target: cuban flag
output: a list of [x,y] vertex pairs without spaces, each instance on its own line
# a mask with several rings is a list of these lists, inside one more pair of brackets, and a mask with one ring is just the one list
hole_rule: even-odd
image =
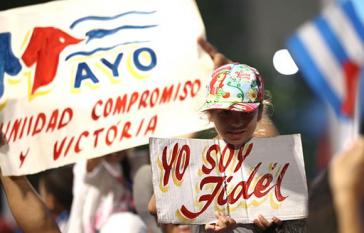
[[320,15],[313,20],[304,24],[297,32],[288,39],[287,47],[307,82],[315,92],[327,102],[332,108],[330,109],[335,117],[328,122],[331,128],[329,132],[331,144],[330,154],[340,151],[347,141],[358,135],[359,130],[358,101],[358,90],[364,59],[364,26],[357,13],[351,0],[344,2],[330,5],[324,9]]

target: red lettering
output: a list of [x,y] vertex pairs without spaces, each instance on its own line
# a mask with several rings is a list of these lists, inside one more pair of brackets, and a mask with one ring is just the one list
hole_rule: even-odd
[[144,136],[148,134],[150,130],[151,133],[154,133],[156,129],[157,123],[157,115],[154,115],[149,122],[149,123],[146,130],[145,131]]
[[31,116],[30,119],[28,127],[27,135],[29,135],[30,134],[33,121],[33,116]]
[[[248,194],[249,188],[254,177],[262,163],[258,163],[252,171],[249,176],[247,181],[242,181],[237,184],[234,188],[229,195],[228,200],[228,201],[230,204],[234,204],[240,197],[243,197],[243,199],[249,199],[253,194],[253,192],[249,194],[249,192]],[[241,188],[239,192],[236,195],[238,188]]]
[[132,106],[133,105],[135,104],[137,100],[139,95],[138,92],[133,92],[131,96],[127,111],[128,112],[129,112]]
[[25,117],[25,120],[24,118],[23,122],[20,134],[19,139],[21,139],[23,135],[25,128],[28,118],[29,117]]
[[14,120],[14,125],[13,123],[12,129],[8,138],[8,141],[12,140],[11,139],[12,136],[13,138],[13,142],[15,141],[18,133],[18,131],[20,127],[21,123],[21,119],[18,119]]
[[[176,166],[176,176],[177,180],[181,181],[186,170],[189,164],[190,158],[190,149],[188,145],[183,145],[179,153]],[[181,168],[181,164],[183,160],[182,172],[181,170],[180,172]]]
[[131,122],[129,121],[127,121],[124,125],[122,133],[120,138],[120,142],[124,137],[127,138],[131,138],[131,133],[130,135],[129,130],[131,126]]
[[144,120],[143,118],[139,125],[136,136],[138,136],[140,132],[144,122]]
[[58,160],[59,157],[63,149],[65,143],[67,139],[67,137],[63,138],[63,139],[59,147],[58,146],[58,141],[55,142],[53,152],[53,159],[54,161]]
[[58,109],[57,109],[53,111],[50,119],[48,123],[48,125],[46,131],[47,133],[50,129],[52,133],[56,127],[58,118],[58,111],[59,113]]
[[273,176],[270,174],[265,174],[259,179],[255,187],[254,191],[254,195],[259,198],[265,196],[273,187],[268,188],[273,179]]
[[115,108],[113,114],[114,116],[117,112],[118,115],[122,111],[123,114],[125,111],[125,109],[127,101],[127,96],[126,94],[121,98],[119,95],[116,101]]
[[97,114],[96,112],[96,108],[98,105],[102,105],[103,103],[103,101],[102,100],[98,100],[95,104],[92,110],[91,117],[94,121],[98,120],[100,118],[100,114]]
[[190,86],[191,88],[192,84],[191,81],[187,81],[184,86],[183,91],[183,95],[180,95],[179,100],[183,101],[184,100],[187,98],[188,94],[188,86]]
[[262,163],[260,162],[259,162],[252,171],[248,178],[248,180],[242,185],[244,185],[244,189],[242,190],[244,190],[243,195],[244,199],[247,199],[251,197],[253,193],[249,194],[248,195],[249,188],[254,177]]
[[112,98],[109,98],[106,102],[104,106],[104,109],[103,116],[106,117],[111,113],[113,105],[113,101]]
[[[219,171],[221,172],[225,172],[227,167],[228,167],[231,161],[234,156],[235,151],[232,145],[228,144],[227,144],[224,149],[221,156],[219,163]],[[226,163],[224,165],[225,156],[228,149],[229,151],[229,156]]]
[[[227,187],[223,187],[218,197],[217,202],[220,205],[225,205],[228,201],[228,197],[230,197],[225,195],[227,195],[226,188]],[[231,176],[229,176],[226,180],[226,176],[225,175],[226,183],[224,181],[224,185],[225,185],[231,181],[233,177]]]
[[68,156],[67,155],[71,147],[75,137],[73,136],[69,142],[65,152],[64,155],[64,156]]
[[158,100],[159,96],[159,89],[157,88],[155,88],[152,93],[150,99],[150,106],[153,107],[154,107]]
[[96,148],[98,144],[98,137],[101,132],[104,131],[104,128],[100,128],[100,129],[94,131],[93,136],[94,134],[94,148]]
[[[191,92],[191,96],[194,97],[195,97],[199,90],[200,90],[201,86],[201,81],[197,79],[196,79],[193,84]],[[195,86],[197,85],[197,87]],[[196,87],[196,90],[195,88]]]
[[76,143],[75,148],[75,152],[78,153],[82,151],[82,149],[80,147],[80,142],[83,137],[87,137],[89,136],[89,132],[88,131],[84,131],[79,137]]
[[[172,169],[173,170],[175,171],[174,176],[178,181],[182,181],[185,172],[189,164],[190,160],[190,147],[187,145],[183,145],[179,151],[179,145],[177,142],[173,147],[172,153],[170,156],[167,153],[168,146],[164,147],[162,155],[162,166],[164,170],[163,179],[163,186],[167,186]],[[168,162],[168,158],[170,158],[169,160]]]
[[178,143],[176,143],[173,148],[173,151],[170,157],[170,160],[168,164],[167,152],[168,146],[164,147],[162,155],[162,165],[164,170],[163,179],[163,186],[167,186],[172,168],[172,167],[177,156],[178,150]]
[[242,164],[244,161],[248,156],[252,150],[253,146],[253,143],[250,143],[248,146],[248,147],[245,152],[245,154],[243,154],[243,151],[246,146],[247,145],[245,145],[241,147],[240,147],[237,158],[238,160],[238,162],[234,170],[234,172],[236,172],[240,169]]
[[201,202],[205,202],[203,207],[198,211],[197,212],[193,212],[189,210],[183,205],[181,206],[180,211],[183,215],[190,219],[193,219],[197,217],[208,208],[213,201],[216,195],[221,188],[223,184],[225,177],[215,176],[207,176],[209,177],[204,177],[201,181],[200,186],[200,190],[202,190],[204,185],[207,184],[215,184],[215,187],[211,194],[205,194],[200,197],[198,201]]
[[277,182],[275,189],[275,195],[278,201],[282,201],[286,199],[287,197],[288,196],[284,197],[281,193],[281,184],[285,174],[289,166],[289,163],[286,163],[282,169],[278,177]]
[[161,98],[159,103],[162,104],[167,102],[171,102],[170,101],[173,91],[174,86],[172,85],[169,87],[164,87],[163,89]]
[[140,109],[142,107],[146,108],[147,106],[146,98],[147,99],[149,95],[149,90],[147,90],[143,92],[140,98],[138,109]]
[[[245,186],[245,182],[243,181],[241,182],[239,182],[233,189],[230,193],[228,198],[228,202],[231,203],[236,203],[240,198],[241,196],[242,198],[243,193],[246,193]],[[237,190],[240,188],[240,189],[238,192]]]
[[176,93],[175,91],[174,101],[177,99],[178,95],[180,89],[181,83],[178,83]]
[[32,136],[36,135],[36,134],[40,133],[43,128],[45,124],[46,119],[46,115],[43,113],[39,113],[36,120],[33,130]]
[[105,143],[109,146],[113,143],[117,135],[117,127],[114,125],[110,127],[107,131],[106,136]]
[[211,154],[214,151],[216,154],[219,153],[220,150],[219,145],[215,144],[211,146],[210,146],[208,150],[207,149],[206,158],[207,162],[212,166],[209,168],[203,164],[202,168],[202,172],[207,175],[215,168],[216,164],[215,160],[214,159]]
[[19,156],[20,162],[20,166],[18,167],[22,167],[22,166],[24,163],[25,159],[26,159],[28,154],[30,150],[30,148],[27,148],[27,149],[24,155],[23,151],[21,151]]
[[58,129],[60,129],[64,127],[72,120],[73,116],[73,112],[71,108],[66,108],[62,113],[58,127]]

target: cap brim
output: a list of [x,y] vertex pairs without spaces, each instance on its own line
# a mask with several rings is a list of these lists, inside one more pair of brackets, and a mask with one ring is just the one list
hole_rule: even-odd
[[260,103],[237,103],[233,104],[229,103],[216,103],[212,104],[206,104],[202,107],[201,111],[204,111],[216,109],[221,109],[234,111],[247,112],[252,112],[256,110],[259,107]]

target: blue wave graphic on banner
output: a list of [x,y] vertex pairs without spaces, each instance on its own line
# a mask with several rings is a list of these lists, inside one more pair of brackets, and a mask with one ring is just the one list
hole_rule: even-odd
[[67,56],[65,60],[67,60],[66,61],[75,56],[89,56],[100,51],[107,51],[115,48],[119,46],[131,44],[136,44],[150,42],[148,41],[133,41],[129,42],[126,42],[114,45],[114,46],[103,48],[98,48],[94,50],[90,51],[81,51],[73,53]]
[[113,34],[119,31],[126,29],[145,29],[155,27],[159,25],[144,25],[140,26],[130,25],[123,25],[125,26],[121,26],[114,29],[95,29],[90,31],[86,33],[86,37],[88,37],[87,42],[85,43],[87,43],[92,40],[96,39],[100,39]]
[[98,21],[102,21],[113,20],[121,17],[126,15],[133,14],[137,14],[141,15],[148,14],[153,14],[157,11],[153,10],[155,11],[130,11],[126,12],[113,16],[89,16],[78,19],[71,24],[70,27],[72,29],[78,24],[82,22],[91,20]]

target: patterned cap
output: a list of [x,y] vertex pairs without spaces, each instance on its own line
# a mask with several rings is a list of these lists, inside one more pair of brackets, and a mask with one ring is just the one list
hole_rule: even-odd
[[212,73],[210,82],[207,87],[208,89],[208,96],[206,97],[206,101],[202,108],[202,111],[213,109],[223,109],[236,111],[251,112],[258,108],[258,107],[263,100],[264,94],[264,86],[262,78],[257,70],[254,68],[244,64],[228,64],[218,68]]

